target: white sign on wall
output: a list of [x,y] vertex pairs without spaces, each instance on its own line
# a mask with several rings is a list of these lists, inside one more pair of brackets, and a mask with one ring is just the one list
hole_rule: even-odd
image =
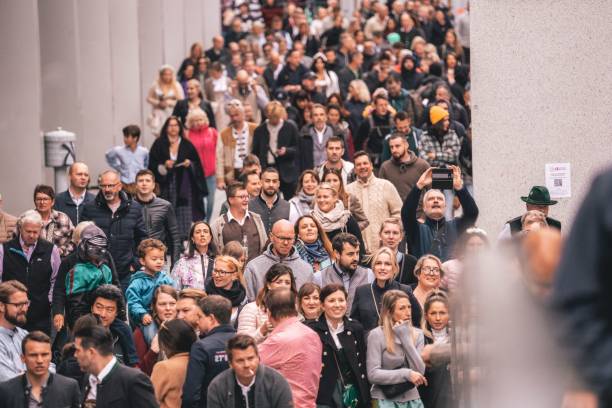
[[545,178],[546,186],[550,193],[551,199],[566,198],[571,198],[571,168],[570,163],[547,163],[545,166]]

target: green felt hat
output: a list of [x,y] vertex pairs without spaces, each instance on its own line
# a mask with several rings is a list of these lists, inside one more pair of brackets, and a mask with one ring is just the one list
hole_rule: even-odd
[[536,186],[532,187],[528,196],[526,197],[522,195],[521,200],[528,204],[535,205],[539,205],[548,206],[557,204],[557,201],[550,199],[550,194],[548,189],[544,186]]

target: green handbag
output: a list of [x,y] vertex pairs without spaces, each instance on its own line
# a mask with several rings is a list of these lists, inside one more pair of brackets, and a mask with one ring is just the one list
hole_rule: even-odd
[[344,408],[356,408],[358,404],[359,400],[359,394],[357,388],[353,384],[343,385],[342,401]]

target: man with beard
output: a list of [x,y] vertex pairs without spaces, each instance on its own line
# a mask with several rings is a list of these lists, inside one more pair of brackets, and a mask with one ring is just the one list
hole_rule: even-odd
[[278,170],[274,168],[266,168],[261,175],[262,187],[261,194],[249,201],[248,206],[249,210],[261,217],[267,234],[269,234],[272,227],[278,220],[284,219],[288,220],[290,208],[289,202],[279,196],[280,186],[280,178]]
[[34,210],[29,210],[20,216],[18,223],[18,236],[0,246],[0,281],[16,280],[27,286],[31,305],[28,309],[26,331],[41,330],[47,334],[51,333],[51,303],[54,286],[61,262],[58,247],[40,237],[43,224],[40,214]]
[[[419,143],[419,156],[426,161],[433,167],[443,168],[458,164],[461,147],[461,142],[457,134],[450,126],[450,120],[448,111],[439,106],[435,105],[430,108],[429,115],[431,124],[423,134]],[[453,216],[453,208],[452,203],[454,198],[454,194],[452,190],[444,190],[445,201],[450,204],[446,208],[446,217],[449,221]]]
[[385,85],[389,95],[389,104],[398,112],[406,112],[413,123],[416,121],[420,114],[420,109],[408,91],[402,88],[401,78],[394,73],[387,78]]
[[364,151],[356,152],[354,157],[356,180],[345,187],[347,192],[354,195],[361,201],[364,213],[369,221],[369,226],[363,230],[362,234],[365,244],[367,253],[372,253],[377,250],[380,244],[379,232],[383,221],[390,217],[399,217],[402,205],[402,201],[395,187],[387,180],[375,176],[373,164],[368,154]]
[[457,195],[463,210],[463,215],[446,221],[444,217],[447,204],[444,194],[440,190],[431,189],[426,192],[423,198],[423,210],[425,214],[425,223],[418,222],[417,209],[422,191],[432,183],[432,168],[428,168],[421,176],[406,198],[401,211],[401,216],[411,254],[418,258],[429,253],[438,257],[444,262],[450,258],[452,249],[457,239],[466,229],[475,224],[478,216],[478,207],[463,184],[459,167],[450,165],[453,173],[453,190]]
[[419,156],[418,146],[422,135],[422,130],[412,125],[414,123],[406,112],[399,112],[395,115],[394,120],[395,129],[391,134],[387,135],[383,144],[383,150],[381,160],[383,162],[391,158],[391,155],[389,147],[389,138],[395,133],[401,133],[407,141],[409,150],[413,152],[417,156]]
[[336,261],[330,266],[320,271],[315,272],[313,282],[323,287],[329,284],[342,284],[348,292],[347,302],[347,314],[350,312],[357,287],[372,282],[374,278],[372,271],[359,265],[359,241],[355,236],[349,233],[340,233],[332,240],[332,245]]
[[430,166],[426,161],[420,158],[413,152],[409,148],[408,142],[403,133],[397,132],[392,134],[388,141],[392,158],[382,163],[378,177],[389,180],[396,188],[402,200],[405,200],[407,196],[420,177]]
[[28,332],[20,327],[26,325],[26,317],[30,303],[28,297],[27,288],[20,282],[15,280],[11,280],[0,283],[0,381],[6,381],[22,373],[25,369],[25,365],[20,356],[22,355],[21,344]]
[[318,175],[320,180],[323,180],[325,170],[329,170],[333,169],[340,170],[342,176],[343,184],[346,185],[354,180],[355,176],[354,171],[354,165],[352,162],[341,159],[343,158],[345,151],[345,143],[343,139],[337,136],[332,136],[327,141],[325,147],[327,160],[325,161],[315,170]]
[[134,201],[123,192],[119,174],[113,170],[107,170],[99,176],[99,185],[100,191],[93,202],[86,204],[82,216],[83,221],[89,220],[94,221],[97,226],[102,229],[109,241],[109,249],[115,263],[121,285],[124,292],[127,288],[131,274],[141,267],[135,254],[135,250],[143,239],[147,237],[142,215],[142,207],[138,202]]

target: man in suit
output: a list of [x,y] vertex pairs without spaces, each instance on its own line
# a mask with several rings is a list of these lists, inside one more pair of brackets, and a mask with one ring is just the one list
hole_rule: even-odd
[[75,332],[75,356],[82,371],[88,374],[85,380],[85,387],[83,399],[83,407],[110,408],[126,408],[137,407],[142,408],[159,407],[154,395],[153,387],[148,377],[138,369],[132,368],[119,364],[113,353],[113,337],[107,328],[98,325],[85,327]]
[[57,407],[63,407],[80,408],[80,393],[78,384],[76,380],[59,375],[50,373],[49,368],[52,356],[51,349],[51,342],[49,336],[40,331],[35,331],[26,335],[21,344],[23,354],[21,358],[26,367],[26,372],[0,384],[0,400],[5,407],[30,407],[34,406],[46,408]]

